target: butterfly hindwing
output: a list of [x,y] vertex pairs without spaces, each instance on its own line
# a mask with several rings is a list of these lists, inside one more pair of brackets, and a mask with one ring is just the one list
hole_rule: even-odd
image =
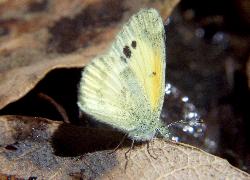
[[[119,71],[123,71],[124,67],[119,63],[117,63],[113,58],[106,56],[102,56],[104,57],[99,57],[93,60],[90,64],[86,66],[82,76],[82,79],[80,83],[79,96],[79,100],[78,104],[81,109],[87,113],[93,116],[98,120],[106,121],[111,124],[115,122],[117,118],[123,121],[123,117],[126,117],[126,112],[122,110],[119,104],[120,92],[122,88],[122,85],[119,78]],[[117,68],[111,68],[115,66]],[[116,125],[119,126],[119,124]]]
[[156,10],[150,9],[146,10],[142,10],[131,18],[127,24],[126,23],[118,35],[109,52],[105,55],[96,58],[89,64],[84,69],[80,83],[78,106],[85,112],[91,115],[97,120],[110,125],[123,131],[128,133],[136,130],[143,124],[146,128],[147,121],[159,120],[160,112],[162,107],[165,83],[165,59],[164,30],[162,20]]

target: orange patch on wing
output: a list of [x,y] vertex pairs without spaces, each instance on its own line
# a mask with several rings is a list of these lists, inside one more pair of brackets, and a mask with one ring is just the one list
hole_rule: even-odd
[[153,73],[151,79],[151,85],[149,95],[150,100],[151,104],[153,110],[157,110],[155,109],[158,108],[160,99],[161,98],[162,88],[161,89],[162,83],[162,66],[161,57],[159,53],[156,53],[153,61],[154,63],[153,69]]

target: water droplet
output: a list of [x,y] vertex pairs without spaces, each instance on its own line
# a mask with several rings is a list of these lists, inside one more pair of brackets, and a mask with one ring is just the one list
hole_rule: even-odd
[[212,39],[213,42],[215,43],[219,43],[224,40],[224,33],[222,32],[218,32],[216,33],[215,33]]
[[183,102],[186,102],[190,99],[186,96],[184,96],[182,99]]
[[198,28],[197,30],[196,28],[195,35],[199,38],[203,38],[205,34],[205,32],[203,28]]
[[197,113],[193,112],[189,112],[187,115],[187,118],[191,119],[197,117],[198,116]]
[[169,84],[166,84],[165,92],[166,94],[170,94],[171,92],[171,84],[167,83]]
[[179,142],[179,137],[173,136],[171,139],[176,142]]

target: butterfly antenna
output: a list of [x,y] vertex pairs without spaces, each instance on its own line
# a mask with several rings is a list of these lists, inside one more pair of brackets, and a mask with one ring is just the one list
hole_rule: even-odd
[[[149,148],[150,144],[149,146],[149,141],[147,141],[147,151],[148,153],[152,158],[157,159],[158,157],[157,155],[153,156],[155,155],[151,154],[150,150],[149,152]],[[155,154],[155,153],[154,152],[154,154]]]
[[[130,147],[125,153],[125,157],[126,161],[125,166],[125,171],[127,169],[128,161],[131,153],[131,149],[132,150],[134,146],[134,141],[136,140],[132,140],[131,146]],[[129,152],[129,157],[128,155]]]
[[[170,127],[174,125],[182,123],[185,124],[189,124],[192,122],[185,120],[178,120],[180,121],[176,121],[171,123],[166,126],[169,127]],[[200,124],[204,122],[202,119],[200,119],[194,122],[197,124]]]
[[176,121],[171,123],[166,126],[169,127],[170,127],[177,124],[181,123],[188,124],[188,122],[183,120],[178,120],[180,121]]
[[125,139],[127,136],[127,134],[125,134],[122,138],[119,144],[114,148],[112,152],[108,153],[111,154],[117,151],[120,146],[124,143]]

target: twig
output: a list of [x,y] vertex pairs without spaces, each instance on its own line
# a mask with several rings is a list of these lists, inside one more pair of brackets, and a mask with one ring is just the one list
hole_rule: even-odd
[[53,105],[57,110],[63,119],[64,122],[66,123],[70,123],[68,116],[64,108],[52,98],[49,96],[43,93],[38,93],[38,96],[43,99],[47,101]]

